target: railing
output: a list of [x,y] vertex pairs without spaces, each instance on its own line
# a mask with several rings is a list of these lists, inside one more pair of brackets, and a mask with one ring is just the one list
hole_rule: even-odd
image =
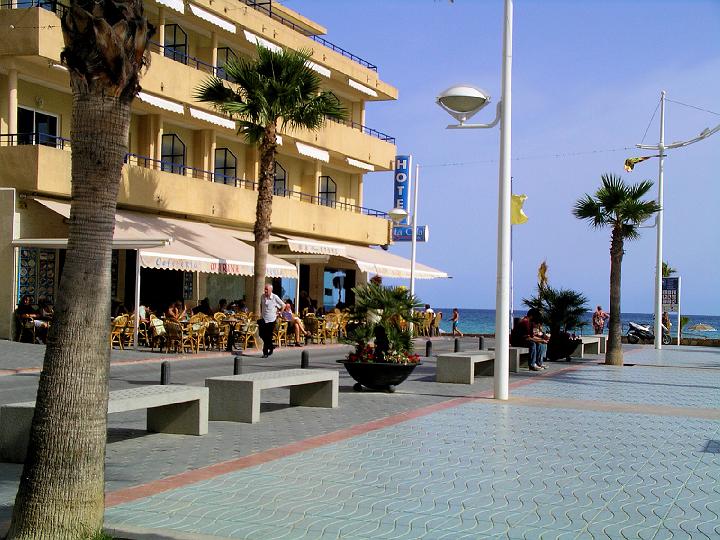
[[39,132],[32,133],[0,134],[0,146],[41,145],[59,149],[70,149],[70,140],[61,137]]
[[204,72],[209,73],[226,80],[229,80],[223,69],[201,60],[195,57],[189,56],[174,49],[173,47],[161,45],[161,44],[153,41],[149,41],[149,47],[151,51],[161,54],[166,57]]
[[328,198],[290,190],[274,189],[274,196],[290,198],[304,202],[352,212],[385,219],[389,219],[388,213],[343,202],[328,199]]
[[244,0],[245,4],[263,13],[269,17],[334,51],[342,55],[367,68],[377,72],[377,66],[318,36],[278,14],[272,11],[272,3],[266,1],[248,0]]
[[235,187],[253,190],[257,187],[254,181],[220,174],[209,171],[183,165],[172,162],[159,160],[133,153],[128,153],[125,158],[125,163],[151,169],[158,170],[193,178],[230,185]]
[[396,139],[391,136],[368,127],[350,120],[344,120],[338,119],[331,117],[326,117],[327,119],[340,124],[345,125],[354,129],[358,129],[363,133],[377,138],[384,141],[394,144],[396,143]]
[[64,13],[68,8],[65,5],[61,4],[56,0],[30,0],[15,2],[10,1],[12,0],[2,0],[0,3],[0,7],[6,9],[21,9],[39,7],[55,13],[62,17]]

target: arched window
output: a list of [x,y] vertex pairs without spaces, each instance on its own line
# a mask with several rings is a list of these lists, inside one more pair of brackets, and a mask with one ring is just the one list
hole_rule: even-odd
[[186,32],[177,24],[165,25],[164,46],[164,55],[169,58],[182,63],[187,64],[188,46],[188,41]]
[[215,152],[214,177],[214,181],[220,183],[235,185],[237,174],[237,157],[227,148],[217,148]]
[[287,172],[280,164],[276,162],[275,165],[275,170],[273,191],[274,195],[281,196],[287,196]]
[[177,174],[184,174],[185,160],[185,145],[177,135],[173,134],[163,134],[162,139],[161,170],[171,172]]
[[320,204],[327,206],[334,207],[336,202],[337,186],[334,180],[329,176],[320,176],[320,185],[319,192]]

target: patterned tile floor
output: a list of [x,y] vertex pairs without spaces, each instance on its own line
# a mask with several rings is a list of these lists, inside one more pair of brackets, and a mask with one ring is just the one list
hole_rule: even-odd
[[[387,428],[108,509],[106,523],[173,530],[232,538],[264,539],[321,538],[569,538],[720,538],[720,454],[710,451],[712,442],[720,438],[720,424],[716,421],[626,413],[616,414],[551,407],[540,409],[479,400]],[[590,377],[595,368],[583,368],[574,373]],[[523,389],[553,385],[555,381],[544,381]]]

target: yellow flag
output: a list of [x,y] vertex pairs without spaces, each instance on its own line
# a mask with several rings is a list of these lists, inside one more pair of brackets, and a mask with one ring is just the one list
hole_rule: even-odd
[[511,224],[514,225],[524,224],[528,219],[527,215],[523,211],[523,204],[527,198],[526,194],[518,195],[512,194],[511,219]]
[[634,168],[635,165],[653,157],[661,157],[658,155],[654,155],[650,156],[646,156],[626,159],[624,164],[624,168],[626,172],[631,172]]

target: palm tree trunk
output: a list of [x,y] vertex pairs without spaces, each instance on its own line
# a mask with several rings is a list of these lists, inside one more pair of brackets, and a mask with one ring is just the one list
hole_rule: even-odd
[[610,308],[609,333],[606,354],[605,364],[622,366],[623,364],[621,310],[621,270],[624,247],[624,242],[621,227],[614,227],[612,231],[611,247],[610,252],[611,257],[610,276]]
[[255,241],[253,303],[255,314],[260,317],[260,301],[265,283],[269,237],[270,236],[275,160],[276,138],[276,125],[272,123],[266,126],[264,134],[260,144],[260,173],[256,211],[256,220],[254,228]]
[[15,503],[8,539],[60,539],[86,537],[102,528],[104,514],[104,467],[108,392],[111,253],[117,196],[124,157],[127,151],[130,116],[129,100],[78,91],[74,87],[72,116],[72,200],[67,253],[40,379],[27,457]]

